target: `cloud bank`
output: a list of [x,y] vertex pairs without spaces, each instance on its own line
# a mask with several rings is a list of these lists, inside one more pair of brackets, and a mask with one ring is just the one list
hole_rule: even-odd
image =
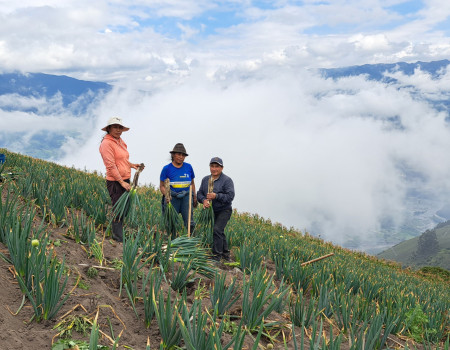
[[386,225],[398,228],[411,218],[411,191],[418,191],[423,196],[430,197],[437,208],[445,202],[450,193],[448,153],[450,138],[447,112],[439,112],[424,100],[415,98],[411,91],[419,90],[438,97],[448,91],[450,76],[448,72],[433,84],[433,78],[418,70],[416,78],[396,75],[401,82],[393,85],[367,80],[361,76],[331,80],[305,70],[276,69],[256,72],[251,78],[238,79],[230,71],[227,78],[214,80],[201,79],[194,74],[182,84],[153,94],[131,89],[115,89],[98,109],[98,119],[90,138],[78,145],[75,139],[67,145],[68,155],[62,162],[67,165],[104,171],[98,149],[102,136],[101,128],[112,114],[120,114],[132,130],[123,134],[133,161],[146,163],[146,168],[139,178],[145,183],[158,185],[161,168],[169,162],[169,152],[178,141],[184,143],[190,155],[187,159],[194,167],[198,183],[208,172],[208,160],[215,155],[223,158],[226,173],[234,179],[236,188],[235,207],[240,211],[256,213],[285,225],[307,230],[340,244],[357,237],[370,240],[372,234],[382,232]]

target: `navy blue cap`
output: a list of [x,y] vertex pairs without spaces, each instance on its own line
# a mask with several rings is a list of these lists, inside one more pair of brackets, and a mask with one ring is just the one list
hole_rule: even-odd
[[217,157],[213,157],[210,162],[210,164],[216,163],[223,167],[223,162],[221,158]]

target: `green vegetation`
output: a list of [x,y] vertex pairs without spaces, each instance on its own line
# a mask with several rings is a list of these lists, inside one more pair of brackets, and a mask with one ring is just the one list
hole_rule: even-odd
[[429,266],[439,267],[446,270],[450,271],[450,221],[448,221],[437,225],[434,229],[425,231],[420,236],[402,242],[378,254],[378,257],[399,262],[404,266],[410,266],[414,268],[419,268]]
[[[226,232],[232,254],[239,264],[232,279],[229,275],[232,268],[220,273],[210,262],[208,244],[202,237],[187,237],[183,234],[172,240],[172,231],[161,227],[160,193],[151,187],[141,187],[131,194],[128,203],[136,207],[125,210],[133,216],[126,219],[122,260],[114,261],[120,269],[120,285],[126,292],[123,298],[142,326],[159,328],[159,349],[199,349],[218,348],[248,349],[269,348],[274,344],[280,349],[284,342],[289,348],[338,349],[344,343],[350,349],[384,349],[404,340],[424,342],[433,350],[440,347],[447,339],[449,328],[450,293],[447,282],[429,278],[386,261],[338,247],[291,228],[287,228],[255,215],[234,211]],[[61,307],[70,297],[65,259],[56,255],[43,225],[59,228],[65,227],[80,246],[87,246],[99,262],[104,261],[100,243],[113,216],[102,177],[0,150],[7,155],[9,166],[19,169],[26,175],[0,183],[3,199],[0,203],[0,240],[8,249],[8,258],[13,263],[17,279],[27,300],[32,306],[37,321],[55,318]],[[89,349],[98,348],[100,325],[92,321]],[[200,278],[209,282],[198,284],[198,288],[209,288],[209,292],[188,293]],[[331,253],[332,257],[304,266],[302,263]],[[210,302],[201,303],[194,295],[210,296]],[[57,192],[60,197],[54,204],[51,193]],[[443,245],[437,228],[436,235],[440,249]],[[30,218],[38,219],[41,225],[31,225]],[[84,227],[94,224],[95,235]],[[120,339],[111,333],[115,348]],[[391,336],[400,336],[394,344]],[[40,240],[38,245],[32,243],[33,239]]]

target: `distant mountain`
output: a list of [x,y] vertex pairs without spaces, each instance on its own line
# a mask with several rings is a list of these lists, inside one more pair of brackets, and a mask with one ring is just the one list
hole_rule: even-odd
[[[28,131],[25,125],[22,131],[16,129],[0,128],[0,146],[38,158],[56,160],[64,155],[63,146],[69,139],[78,139],[86,137],[86,133],[80,131],[81,119],[88,121],[95,121],[92,111],[113,87],[106,83],[80,80],[63,75],[59,76],[40,73],[24,73],[13,72],[0,74],[0,116],[11,121],[17,118],[28,125]],[[55,125],[39,124],[40,117],[44,117],[47,123],[55,121]],[[35,121],[37,126],[30,131],[30,125]]]
[[[401,62],[389,64],[368,64],[362,65],[328,69],[318,69],[324,78],[329,78],[336,79],[344,77],[365,75],[368,79],[382,82],[388,84],[396,83],[397,79],[393,78],[390,74],[400,72],[408,76],[413,75],[416,70],[420,69],[421,71],[429,73],[433,79],[436,79],[446,72],[446,68],[450,65],[450,60],[445,60],[426,62],[418,61],[414,63]],[[411,90],[411,94],[415,95],[415,98],[427,100],[433,107],[439,111],[450,111],[450,90],[440,98],[435,100],[431,100],[421,95],[419,91],[415,92]],[[450,121],[450,116],[448,116],[446,120]]]
[[395,79],[386,76],[385,73],[401,72],[406,75],[413,75],[416,69],[420,69],[431,74],[433,78],[436,78],[443,74],[443,69],[450,65],[450,60],[439,60],[441,61],[423,62],[419,61],[414,63],[401,62],[389,64],[368,64],[362,65],[328,69],[321,69],[319,70],[325,78],[334,78],[334,79],[346,76],[350,76],[367,75],[369,79],[387,82],[395,81]]
[[[77,108],[72,108],[72,111],[76,116],[86,112],[87,107],[100,96],[108,92],[113,88],[109,84],[102,82],[83,81],[63,75],[59,76],[40,73],[28,73],[24,74],[15,72],[17,73],[10,73],[0,74],[0,96],[9,95],[17,95],[23,97],[49,100],[56,97],[61,99],[63,108],[67,108],[77,102]],[[7,111],[20,111],[38,113],[39,109],[35,106],[29,104],[23,105],[22,104],[2,103],[0,109]],[[79,103],[82,96],[82,103]]]
[[450,270],[450,221],[445,222],[437,225],[434,229],[425,231],[419,236],[402,242],[378,254],[378,257],[399,262],[404,266],[411,266],[417,268],[428,266],[435,266]]

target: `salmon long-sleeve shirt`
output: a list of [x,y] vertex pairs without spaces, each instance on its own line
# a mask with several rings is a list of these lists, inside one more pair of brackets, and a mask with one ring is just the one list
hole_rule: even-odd
[[129,160],[129,154],[126,143],[120,138],[118,140],[111,136],[112,135],[107,134],[102,141],[99,150],[106,168],[106,179],[112,181],[118,181],[123,180],[130,179],[131,175],[131,168]]

